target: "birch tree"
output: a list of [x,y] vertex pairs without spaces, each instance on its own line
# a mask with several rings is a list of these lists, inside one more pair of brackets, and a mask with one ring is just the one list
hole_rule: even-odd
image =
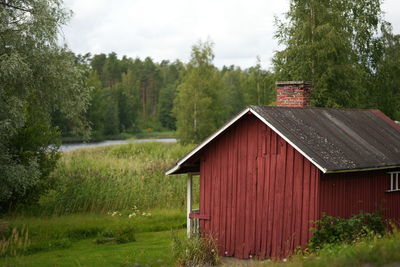
[[221,82],[218,77],[216,69],[213,64],[214,55],[212,50],[213,44],[209,41],[204,42],[200,42],[192,47],[191,59],[187,66],[187,69],[182,82],[177,89],[178,92],[174,102],[174,107],[173,111],[177,120],[177,135],[181,142],[186,143],[198,143],[211,133],[220,125],[221,115],[220,97],[221,87]]

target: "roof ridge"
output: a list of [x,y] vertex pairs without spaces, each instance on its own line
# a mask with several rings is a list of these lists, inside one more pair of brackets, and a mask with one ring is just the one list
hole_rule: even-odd
[[248,107],[252,108],[255,107],[264,108],[268,108],[287,109],[320,109],[339,110],[347,110],[352,111],[350,110],[359,111],[366,111],[377,110],[375,109],[367,108],[369,109],[358,108],[347,108],[343,107],[339,108],[329,107],[294,107],[278,106],[260,105],[249,105]]

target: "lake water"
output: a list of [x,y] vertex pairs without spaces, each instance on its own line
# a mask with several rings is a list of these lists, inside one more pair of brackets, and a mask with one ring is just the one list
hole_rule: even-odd
[[60,151],[64,152],[68,152],[79,149],[84,148],[103,146],[116,145],[131,143],[153,142],[174,143],[178,141],[174,138],[160,138],[158,139],[145,139],[123,140],[108,140],[99,142],[91,143],[78,143],[64,144],[60,146]]

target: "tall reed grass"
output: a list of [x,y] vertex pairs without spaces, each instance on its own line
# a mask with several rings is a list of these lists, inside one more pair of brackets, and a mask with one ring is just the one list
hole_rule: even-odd
[[[59,165],[51,175],[56,182],[56,188],[49,191],[39,199],[40,211],[49,214],[62,214],[80,212],[106,212],[118,210],[129,210],[136,206],[143,210],[158,208],[180,208],[185,205],[186,183],[185,177],[167,177],[164,173],[169,168],[180,158],[194,147],[177,144],[152,143],[135,143],[110,147],[102,147],[78,150],[64,154]],[[198,183],[194,188],[194,195],[198,197]]]
[[16,256],[19,251],[22,251],[26,249],[29,245],[30,244],[28,234],[28,230],[25,226],[20,229],[14,228],[8,233],[0,236],[0,257],[3,256]]

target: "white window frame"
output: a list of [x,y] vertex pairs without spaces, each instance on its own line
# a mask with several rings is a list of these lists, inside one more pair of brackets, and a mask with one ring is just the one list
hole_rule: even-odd
[[390,189],[386,191],[388,192],[393,192],[400,191],[400,171],[395,171],[397,172],[388,172],[389,175],[390,173]]

